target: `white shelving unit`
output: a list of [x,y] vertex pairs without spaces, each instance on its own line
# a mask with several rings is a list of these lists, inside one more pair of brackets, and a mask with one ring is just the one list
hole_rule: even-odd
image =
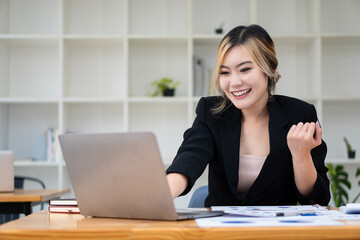
[[[53,163],[46,162],[46,141],[45,132],[48,127],[58,128],[60,133],[78,132],[151,131],[156,133],[165,166],[171,162],[182,140],[182,134],[191,124],[194,118],[194,110],[199,97],[194,95],[193,55],[200,56],[205,63],[207,77],[215,67],[217,47],[223,35],[214,35],[214,29],[224,22],[224,33],[238,25],[256,23],[262,25],[274,39],[279,60],[279,70],[282,76],[277,86],[277,93],[298,97],[316,105],[324,131],[324,138],[328,144],[328,162],[339,162],[359,166],[359,160],[354,161],[346,160],[346,152],[342,138],[346,135],[359,154],[360,148],[360,128],[358,124],[360,116],[360,82],[356,71],[360,65],[360,0],[300,0],[51,0],[0,0],[0,149],[15,151],[15,173],[41,177],[49,187],[61,188],[70,186],[65,164],[61,161]],[[174,98],[150,97],[152,80],[169,77],[181,82]]]

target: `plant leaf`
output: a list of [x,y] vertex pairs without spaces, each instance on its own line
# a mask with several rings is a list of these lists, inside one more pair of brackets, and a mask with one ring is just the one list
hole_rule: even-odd
[[349,202],[349,199],[348,190],[351,189],[351,183],[348,178],[349,176],[345,169],[344,171],[344,166],[340,164],[336,165],[330,164],[331,163],[327,164],[329,177],[331,184],[330,183],[332,196],[335,204],[335,207],[339,207]]
[[359,177],[360,175],[360,168],[357,168],[356,175],[356,177]]
[[351,184],[349,180],[347,179],[339,179],[339,183],[341,183],[347,186],[348,189],[351,189]]

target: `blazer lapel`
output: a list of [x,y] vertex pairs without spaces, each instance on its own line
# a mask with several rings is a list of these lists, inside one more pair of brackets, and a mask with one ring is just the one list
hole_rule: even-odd
[[250,200],[251,199],[260,194],[270,187],[277,178],[282,174],[286,174],[286,170],[292,170],[291,165],[292,167],[291,157],[290,153],[285,150],[288,150],[286,136],[287,138],[287,130],[286,128],[289,122],[287,118],[279,104],[274,99],[268,102],[269,116],[269,125],[270,147],[270,152],[259,174],[259,175],[250,189],[246,198]]
[[[286,139],[287,131],[286,127],[289,121],[281,108],[275,99],[268,102],[269,114],[269,125],[270,147],[270,152],[259,175],[250,189],[245,199],[237,190],[238,182],[239,160],[240,132],[241,134],[241,110],[236,109],[233,105],[225,117],[225,125],[220,131],[220,137],[222,154],[224,161],[224,166],[229,187],[234,195],[239,199],[244,201],[248,200],[250,201],[254,200],[272,184],[275,179],[284,171],[284,165],[292,164],[291,159],[284,153],[284,149],[287,149],[287,143]],[[286,167],[286,169],[292,169],[290,168]]]
[[273,100],[268,103],[269,115],[269,128],[270,144],[270,148],[271,154],[278,154],[281,156],[282,152],[280,152],[276,150],[283,147],[287,147],[287,142],[286,138],[288,130],[286,128],[289,122],[285,114],[280,106],[274,98]]
[[240,142],[241,120],[241,111],[232,105],[231,109],[227,112],[227,116],[225,118],[226,125],[220,131],[220,137],[222,153],[223,158],[224,162],[224,167],[226,172],[226,176],[228,183],[230,189],[235,196],[244,200],[240,193],[237,192],[238,179],[239,163],[239,146]]

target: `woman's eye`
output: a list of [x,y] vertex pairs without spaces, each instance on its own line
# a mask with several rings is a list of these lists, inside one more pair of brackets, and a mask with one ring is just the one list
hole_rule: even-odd
[[226,75],[230,72],[225,71],[221,71],[220,74],[221,75]]
[[241,72],[246,72],[250,70],[252,68],[244,68],[239,71]]

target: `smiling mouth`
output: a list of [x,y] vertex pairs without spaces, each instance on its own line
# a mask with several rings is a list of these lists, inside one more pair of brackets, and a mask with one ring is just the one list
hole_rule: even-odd
[[251,88],[248,89],[240,91],[232,92],[233,95],[238,97],[241,96],[242,96],[250,92],[251,90]]

